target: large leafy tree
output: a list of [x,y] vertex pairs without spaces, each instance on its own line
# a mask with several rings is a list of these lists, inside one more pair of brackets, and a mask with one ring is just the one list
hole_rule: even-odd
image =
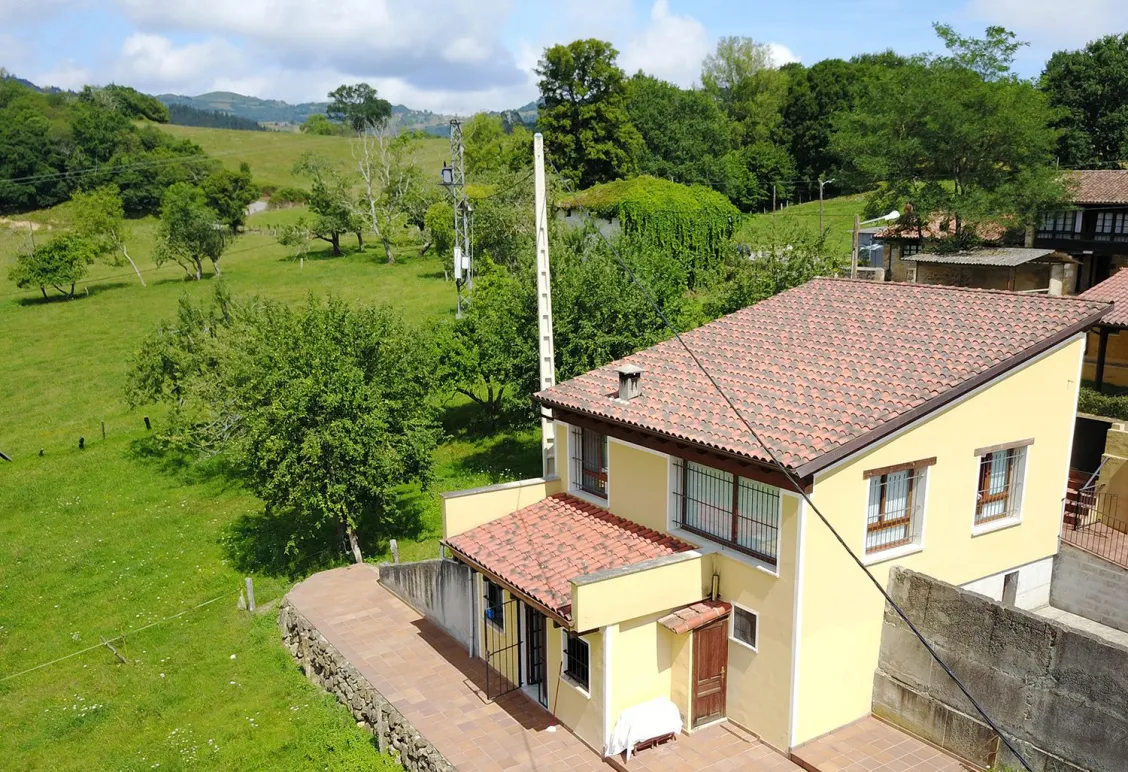
[[90,191],[78,192],[72,198],[73,215],[76,233],[95,245],[100,256],[110,264],[116,266],[126,262],[133,268],[141,285],[146,286],[140,270],[129,253],[127,243],[130,236],[130,228],[125,220],[122,200],[116,186],[104,186]]
[[158,266],[173,260],[183,268],[188,276],[197,280],[201,279],[203,260],[210,260],[215,274],[220,275],[219,261],[230,240],[229,234],[222,226],[215,210],[208,206],[204,192],[188,183],[182,182],[174,185],[166,192],[161,209],[161,218],[157,229],[154,259]]
[[624,176],[632,170],[632,154],[639,141],[638,133],[631,124],[626,106],[625,74],[616,63],[618,52],[610,43],[594,39],[584,39],[546,49],[536,69],[541,97],[538,125],[544,134],[548,150],[559,171],[581,188]]
[[350,181],[339,167],[323,156],[307,153],[294,165],[294,173],[310,178],[311,188],[307,198],[307,204],[314,217],[308,224],[303,219],[298,225],[312,237],[329,243],[334,256],[341,256],[340,239],[343,233],[356,233],[359,245],[363,246],[363,220],[356,207]]
[[312,297],[299,309],[264,299],[232,300],[220,286],[210,307],[183,299],[177,317],[162,324],[142,345],[130,376],[128,394],[131,404],[166,402],[172,410],[172,424],[164,439],[182,448],[225,455],[246,473],[249,488],[265,502],[267,514],[289,528],[288,552],[327,543],[346,544],[359,563],[362,539],[371,543],[418,530],[417,512],[401,505],[403,486],[427,482],[438,437],[432,395],[434,347],[420,344],[420,336],[387,308],[355,308],[336,298],[323,302]]
[[47,288],[52,288],[65,297],[71,298],[75,297],[75,285],[86,275],[88,267],[93,263],[97,254],[97,247],[89,241],[74,235],[65,235],[51,239],[46,243],[18,256],[15,265],[10,269],[9,278],[20,288],[40,288],[44,298],[48,297]]
[[1055,125],[1062,130],[1058,141],[1057,152],[1061,164],[1068,167],[1105,166],[1118,163],[1128,156],[1128,33],[1107,36],[1089,43],[1084,49],[1076,51],[1058,51],[1051,56],[1042,75],[1041,87],[1048,96],[1051,106],[1059,110]]
[[391,116],[392,108],[389,102],[381,98],[373,87],[366,83],[350,84],[342,85],[328,94],[331,101],[327,111],[328,118],[348,125],[356,134],[381,128]]
[[[904,211],[908,203],[918,223],[938,213],[950,222],[955,246],[968,246],[976,240],[975,228],[966,226],[1014,212],[1019,215],[1017,225],[1027,225],[1039,210],[1065,195],[1050,163],[1056,133],[1047,125],[1051,114],[1046,98],[1033,84],[999,70],[1013,55],[1013,39],[990,31],[988,37],[978,42],[945,37],[951,53],[883,71],[852,111],[836,119],[831,148],[847,162],[855,185],[886,183],[874,205],[893,205]],[[1032,195],[1032,188],[1041,188],[1043,193]],[[904,224],[914,225],[912,216]]]
[[220,220],[235,233],[245,223],[247,207],[260,196],[260,189],[253,181],[249,165],[243,161],[238,172],[227,169],[217,169],[199,184],[205,195],[207,204],[216,212]]

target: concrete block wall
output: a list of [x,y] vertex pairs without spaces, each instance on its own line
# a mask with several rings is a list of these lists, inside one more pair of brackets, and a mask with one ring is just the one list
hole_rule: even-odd
[[1050,604],[1055,607],[1117,629],[1128,632],[1128,570],[1067,543],[1063,542],[1054,563]]
[[380,752],[394,755],[407,772],[454,772],[456,768],[424,737],[402,715],[371,683],[288,602],[284,601],[278,614],[284,643],[310,680],[332,694],[349,709],[359,725],[376,736]]
[[1019,573],[1015,606],[1022,609],[1037,609],[1050,604],[1051,584],[1053,576],[1054,558],[1049,557],[1017,568],[991,575],[963,585],[963,589],[986,596],[996,601],[1002,601],[1005,576],[1014,571]]
[[[1037,772],[1085,770],[1092,772],[1123,772],[1128,753],[1128,649],[1017,608],[1004,606],[980,595],[898,567],[890,574],[889,592],[1002,730],[1015,741]],[[1015,764],[1000,744],[992,744],[992,732],[949,676],[935,662],[892,608],[886,610],[879,665],[875,678],[872,709],[879,716],[983,768],[996,762]]]
[[452,560],[435,559],[399,564],[381,564],[379,582],[470,650],[474,636],[472,583],[472,572],[466,565]]

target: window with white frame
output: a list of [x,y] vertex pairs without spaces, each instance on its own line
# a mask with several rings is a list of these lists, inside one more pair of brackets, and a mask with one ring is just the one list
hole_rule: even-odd
[[976,525],[1009,518],[1018,518],[1020,514],[1027,450],[1026,445],[982,452],[979,457],[978,483],[976,500],[975,521]]
[[1037,235],[1041,238],[1075,239],[1080,237],[1082,221],[1082,213],[1078,211],[1051,213],[1044,215],[1039,225]]
[[1094,239],[1104,241],[1123,241],[1128,240],[1128,212],[1120,211],[1099,211],[1096,217]]
[[773,565],[777,563],[781,503],[778,489],[725,471],[682,459],[674,459],[673,491],[676,524],[684,529],[742,551]]
[[486,601],[485,614],[486,619],[498,627],[504,629],[504,613],[505,609],[504,596],[504,592],[502,587],[487,579],[483,579],[486,590],[485,597]]
[[608,439],[606,435],[579,427],[571,427],[571,487],[602,499],[607,499],[608,481]]
[[730,637],[734,640],[747,646],[754,650],[758,650],[758,613],[733,604],[731,615],[730,626]]
[[590,673],[590,648],[588,642],[575,633],[562,629],[563,642],[564,675],[572,682],[585,691],[589,690]]
[[865,549],[867,554],[918,543],[922,530],[925,498],[924,491],[928,461],[923,461],[868,472],[864,475],[869,481],[869,491],[867,507]]

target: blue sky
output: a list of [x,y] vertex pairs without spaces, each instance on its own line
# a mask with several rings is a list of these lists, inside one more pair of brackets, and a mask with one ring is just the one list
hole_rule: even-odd
[[779,63],[797,59],[805,63],[889,48],[905,54],[938,49],[930,22],[948,22],[966,34],[979,34],[987,24],[1002,24],[1030,43],[1017,60],[1020,73],[1035,77],[1053,50],[1078,47],[1101,35],[1128,31],[1128,2],[1117,0],[941,0],[805,0],[801,2],[746,0],[403,0],[0,0],[0,66],[37,82],[71,88],[87,83],[121,82],[149,92],[199,93],[211,90],[229,90],[293,102],[319,100],[340,82],[366,80],[390,100],[418,108],[463,112],[516,106],[536,97],[534,65],[545,45],[590,36],[611,40],[621,52],[620,62],[629,73],[639,68],[686,86],[696,82],[702,58],[723,35],[742,35],[772,45]]

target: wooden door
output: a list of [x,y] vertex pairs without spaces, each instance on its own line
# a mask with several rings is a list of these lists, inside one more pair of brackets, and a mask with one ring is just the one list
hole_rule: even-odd
[[725,618],[695,631],[693,643],[693,718],[692,723],[694,727],[724,717],[726,708],[727,664],[728,643],[727,628],[729,620]]

